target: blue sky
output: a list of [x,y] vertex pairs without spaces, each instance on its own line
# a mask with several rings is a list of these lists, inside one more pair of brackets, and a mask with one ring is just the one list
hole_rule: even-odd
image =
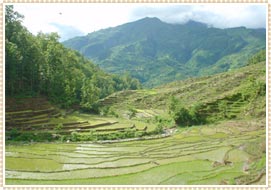
[[172,23],[184,23],[189,20],[194,20],[206,23],[215,27],[222,28],[244,26],[248,28],[266,28],[266,4],[260,4],[195,4],[153,4],[149,3],[145,4],[129,3],[99,3],[77,4],[70,4],[56,3],[52,4],[46,3],[40,4],[36,3],[28,4],[15,4],[14,9],[25,16],[23,24],[34,34],[40,31],[47,33],[50,32],[58,32],[61,37],[61,41],[77,36],[81,36],[102,29],[119,25],[146,17],[157,17],[165,22]]

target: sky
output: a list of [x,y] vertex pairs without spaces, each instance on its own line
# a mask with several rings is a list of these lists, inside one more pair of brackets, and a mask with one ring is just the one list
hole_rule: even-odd
[[220,28],[224,28],[244,26],[248,28],[266,28],[266,4],[195,4],[158,4],[148,3],[144,4],[134,3],[106,3],[70,4],[56,3],[52,4],[46,3],[39,4],[35,3],[30,4],[14,4],[14,9],[23,15],[24,17],[23,25],[27,27],[29,31],[35,34],[41,31],[45,33],[56,32],[60,35],[62,41],[69,39],[76,36],[82,36],[101,29],[117,26],[125,23],[134,21],[146,17],[156,17],[167,23],[182,24],[189,20],[193,20],[205,23],[214,27]]

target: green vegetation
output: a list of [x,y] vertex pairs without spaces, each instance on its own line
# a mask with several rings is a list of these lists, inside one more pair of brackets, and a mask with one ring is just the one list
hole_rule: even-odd
[[256,64],[260,62],[266,61],[266,50],[262,50],[260,51],[251,58],[248,60],[248,64],[250,65],[251,64]]
[[[209,27],[205,24],[193,21],[190,21],[184,24],[173,24],[165,23],[156,18],[147,18],[149,17],[137,21],[110,28],[97,31],[81,37],[76,37],[63,42],[64,46],[77,50],[87,57],[94,60],[102,68],[111,73],[124,73],[128,71],[132,76],[138,79],[146,87],[152,87],[178,80],[186,79],[191,77],[212,75],[218,73],[232,70],[246,65],[248,60],[251,62],[257,63],[262,60],[260,56],[253,61],[251,57],[257,52],[266,48],[266,29],[248,29],[244,27],[221,29]],[[265,56],[264,50],[261,56]]]
[[124,117],[131,112],[132,107],[134,110],[134,118],[159,123],[158,120],[168,120],[169,122],[162,127],[175,126],[171,123],[172,119],[179,125],[184,126],[198,125],[217,122],[224,120],[247,118],[265,118],[266,95],[265,62],[260,63],[250,65],[239,69],[207,77],[193,78],[181,81],[177,81],[149,90],[142,90],[119,92],[113,94],[104,99],[99,100],[97,103],[100,108],[109,107],[120,117]]
[[199,104],[194,105],[189,111],[184,105],[182,105],[181,101],[175,98],[176,97],[171,97],[170,101],[169,110],[173,118],[178,125],[187,126],[204,124],[206,122],[204,116],[200,115],[200,108],[203,106]]
[[[265,142],[265,67],[264,63],[258,63],[231,72],[208,77],[171,83],[152,90],[142,90],[118,92],[109,96],[114,98],[106,98],[96,102],[100,109],[114,110],[119,117],[100,115],[92,115],[75,112],[52,118],[43,126],[50,132],[50,125],[53,124],[51,130],[61,135],[54,136],[53,143],[32,143],[37,140],[35,136],[41,133],[40,129],[28,132],[13,129],[9,132],[13,139],[20,138],[18,144],[13,141],[6,141],[6,184],[108,184],[112,185],[129,184],[171,184],[210,184],[236,185],[245,184],[265,184],[266,151]],[[21,118],[28,117],[34,113],[28,110],[7,113],[8,117],[15,116]],[[173,116],[183,116],[178,112],[183,108],[191,120],[185,120],[193,123],[178,122]],[[22,102],[28,104],[27,100],[17,101],[17,109]],[[166,130],[170,135],[161,138]],[[135,112],[133,117],[129,118],[130,112]],[[175,123],[184,127],[176,128]],[[24,137],[15,137],[19,133]],[[176,130],[171,135],[169,130]],[[142,130],[148,125],[147,131]],[[81,143],[79,141],[93,141]],[[31,98],[34,106],[35,101]],[[34,111],[40,114],[45,113]],[[22,141],[29,141],[23,144]],[[167,107],[168,109],[160,110]],[[35,115],[34,119],[39,115]]]
[[[129,36],[131,48],[115,46],[123,38],[117,38],[104,46],[89,45],[85,50],[99,54],[100,59],[108,56],[103,52],[106,48],[114,53],[115,58],[119,56],[118,51],[123,51],[135,63],[140,62],[147,67],[138,67],[138,71],[146,68],[155,75],[148,75],[143,72],[145,84],[150,86],[166,82],[172,79],[186,78],[193,69],[193,76],[213,73],[230,69],[230,71],[214,75],[171,82],[152,89],[139,89],[141,84],[126,73],[121,76],[107,74],[75,51],[67,49],[59,42],[56,34],[39,34],[35,36],[28,32],[21,24],[22,16],[18,13],[14,12],[12,6],[6,6],[6,77],[5,135],[6,139],[5,156],[5,180],[7,184],[55,184],[150,185],[181,185],[212,184],[235,185],[266,184],[266,78],[265,51],[253,54],[263,48],[262,40],[263,30],[251,30],[243,28],[226,29],[222,30],[208,27],[203,24],[191,21],[186,24],[173,26],[162,22],[157,19],[147,19],[90,34],[100,38],[101,32],[111,38],[112,33],[107,32],[130,27],[136,24],[139,28],[144,22],[144,30]],[[150,58],[148,64],[142,61],[141,53],[145,54],[145,58],[153,54],[167,70],[169,66],[178,67],[176,74],[169,78],[171,72],[160,71],[159,77],[154,73],[157,68]],[[185,45],[184,49],[164,34],[175,31],[175,27],[188,33],[182,36],[172,35]],[[145,35],[149,33],[150,27],[159,30],[146,40],[153,43],[152,49],[145,41]],[[202,36],[207,39],[208,43],[189,40],[188,35]],[[142,39],[143,46],[134,43],[138,38]],[[185,56],[184,50],[189,49],[191,56]],[[165,49],[160,49],[161,45],[171,50],[164,54]],[[226,61],[234,61],[229,65],[223,65]],[[166,40],[158,43],[157,38]],[[253,53],[252,59],[247,60]],[[172,59],[173,55],[179,57]],[[180,62],[188,64],[183,66]],[[138,53],[136,57],[132,53]]]
[[44,34],[40,33],[36,36],[32,35],[26,28],[21,25],[23,16],[13,10],[13,6],[6,6],[5,22],[6,64],[6,87],[5,91],[7,97],[21,97],[43,95],[53,102],[59,104],[63,107],[67,108],[75,105],[79,105],[83,108],[87,109],[92,108],[94,102],[101,98],[105,97],[113,92],[128,89],[136,89],[140,88],[140,84],[138,80],[131,78],[128,74],[121,76],[107,74],[77,52],[66,48],[58,41],[59,37],[56,33],[48,34]]
[[[141,141],[136,141],[108,144],[77,143],[77,144],[70,143],[14,145],[7,145],[6,150],[6,180],[7,184],[103,184],[118,185],[123,184],[127,185],[136,184],[171,184],[241,184],[247,184],[265,169],[265,149],[257,150],[256,157],[252,151],[258,149],[258,144],[265,135],[265,129],[258,124],[256,120],[244,121],[235,121],[235,125],[240,126],[236,129],[243,132],[241,136],[237,134],[233,135],[228,129],[232,126],[232,122],[224,122],[214,125],[203,125],[200,127],[182,128],[178,133],[171,137],[164,139],[157,139]],[[210,135],[210,132],[217,134],[217,130],[224,131],[223,136],[219,135]],[[252,132],[257,131],[257,136]],[[209,133],[203,132],[203,130],[209,131]]]

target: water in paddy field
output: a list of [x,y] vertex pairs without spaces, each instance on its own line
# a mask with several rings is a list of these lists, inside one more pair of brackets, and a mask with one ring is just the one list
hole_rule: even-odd
[[254,123],[254,125],[244,121],[238,122],[227,122],[214,126],[192,127],[181,130],[171,137],[141,141],[122,142],[109,144],[79,143],[64,143],[60,144],[56,143],[38,143],[26,145],[6,145],[6,184],[127,184],[141,185],[146,184],[168,184],[172,185],[191,184],[265,184],[265,128]]

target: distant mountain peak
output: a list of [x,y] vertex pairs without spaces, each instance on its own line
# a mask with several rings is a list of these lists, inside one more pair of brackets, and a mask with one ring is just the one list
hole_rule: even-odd
[[123,73],[128,72],[134,77],[140,80],[145,86],[152,87],[169,81],[184,79],[189,77],[209,75],[237,68],[245,65],[249,56],[255,53],[261,49],[265,49],[266,35],[265,30],[246,29],[241,28],[233,29],[219,29],[203,23],[194,20],[190,20],[185,23],[175,22],[174,24],[165,22],[155,17],[146,17],[138,20],[114,27],[102,30],[89,34],[88,36],[69,40],[64,42],[64,46],[75,49],[94,61],[102,68],[109,72],[116,73]]
[[161,23],[161,20],[159,18],[155,17],[145,17],[139,20],[143,20],[156,21],[160,21]]
[[159,18],[155,17],[144,17],[144,18],[134,21],[137,22],[152,22],[161,23],[162,22]]

